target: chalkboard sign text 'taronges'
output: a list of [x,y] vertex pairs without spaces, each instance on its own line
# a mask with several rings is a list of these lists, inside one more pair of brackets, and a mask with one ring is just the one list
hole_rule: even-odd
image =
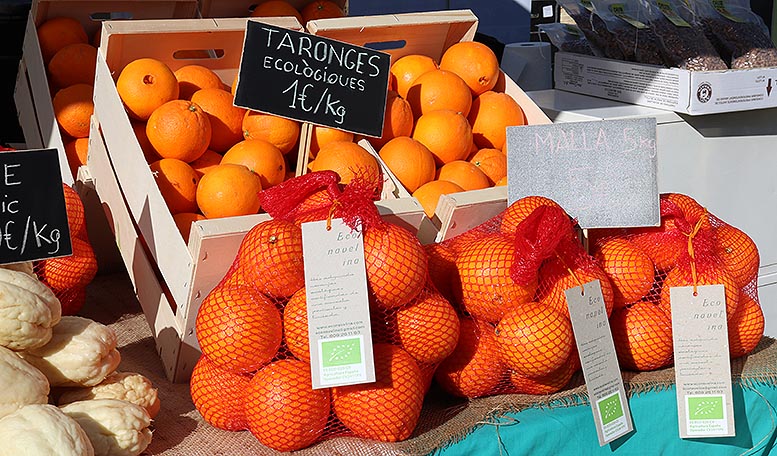
[[249,20],[247,26],[234,104],[246,108],[371,136],[380,136],[382,131],[390,64],[390,54],[342,42]]
[[72,249],[57,149],[38,150],[9,151],[0,153],[0,264],[37,260],[72,255]]

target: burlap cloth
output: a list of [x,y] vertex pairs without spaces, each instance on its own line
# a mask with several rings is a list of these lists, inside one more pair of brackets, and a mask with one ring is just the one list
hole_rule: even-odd
[[[133,292],[131,283],[125,273],[115,273],[98,276],[88,289],[88,298],[82,314],[114,328],[117,333],[122,360],[119,370],[138,372],[148,377],[159,390],[162,407],[154,422],[153,440],[144,455],[228,456],[269,455],[279,454],[263,446],[248,432],[229,432],[213,428],[203,421],[191,402],[188,384],[173,384],[166,379],[161,361],[157,354],[152,334]],[[492,423],[503,414],[533,407],[555,408],[587,404],[587,396],[581,373],[577,374],[566,390],[550,396],[504,395],[467,401],[453,399],[434,389],[429,394],[419,423],[413,436],[406,441],[392,444],[343,437],[327,440],[295,454],[313,455],[424,455],[462,439],[477,426]],[[751,355],[732,361],[732,373],[735,381],[747,388],[777,384],[777,346],[774,339],[765,337]],[[671,368],[654,372],[638,373],[624,372],[627,391],[631,395],[663,390],[673,385],[675,371]]]

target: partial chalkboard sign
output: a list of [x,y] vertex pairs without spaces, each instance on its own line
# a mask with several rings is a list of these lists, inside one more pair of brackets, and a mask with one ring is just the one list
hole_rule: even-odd
[[72,249],[57,149],[46,149],[44,150],[32,150],[10,151],[0,153],[0,221],[0,264],[37,260],[72,255]]
[[247,26],[235,96],[235,105],[284,117],[377,137],[381,135],[386,101],[390,63],[390,55],[367,48],[249,20]]
[[660,223],[659,196],[657,186],[656,118],[638,118],[634,119],[560,123],[545,125],[510,127],[506,128],[508,163],[508,205],[525,196],[536,195],[548,197],[559,203],[571,217],[576,218],[581,228],[656,226]]

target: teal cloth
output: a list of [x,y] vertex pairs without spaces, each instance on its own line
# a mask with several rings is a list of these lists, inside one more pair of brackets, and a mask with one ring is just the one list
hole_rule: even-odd
[[435,456],[473,455],[482,456],[494,455],[505,456],[530,455],[617,455],[621,456],[672,455],[714,456],[719,455],[768,455],[775,448],[777,436],[777,386],[760,384],[750,388],[735,382],[733,388],[736,436],[723,438],[683,439],[679,437],[675,389],[673,385],[664,390],[641,393],[630,397],[629,401],[634,431],[604,446],[599,446],[591,409],[588,404],[569,407],[527,409],[516,413],[508,413],[479,426],[462,440],[433,452]]

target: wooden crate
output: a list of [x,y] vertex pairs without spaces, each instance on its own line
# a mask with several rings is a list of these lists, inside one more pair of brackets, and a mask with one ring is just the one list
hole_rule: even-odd
[[[199,7],[201,16],[205,18],[247,17],[259,1],[257,0],[199,0]],[[300,10],[307,4],[312,2],[312,0],[287,0],[291,5]],[[333,2],[339,5],[347,15],[348,9],[348,0],[333,0]]]
[[[310,33],[358,45],[382,50],[391,55],[392,62],[408,54],[424,54],[439,62],[445,50],[459,41],[473,41],[479,20],[470,10],[451,10],[446,11],[338,18],[309,21],[306,27]],[[439,242],[480,224],[505,209],[507,205],[507,187],[494,187],[487,189],[464,192],[441,196],[434,219],[422,221],[418,234],[423,243]],[[551,124],[547,116],[508,75],[502,72],[494,90],[506,93],[516,100],[523,110],[529,125]]]
[[[194,330],[194,322],[201,302],[224,276],[234,259],[241,241],[250,228],[270,217],[264,214],[199,221],[193,224],[188,244],[183,241],[145,160],[115,86],[115,79],[125,65],[136,58],[151,57],[161,60],[174,70],[183,65],[195,63],[209,67],[225,81],[231,83],[239,66],[247,18],[183,19],[167,21],[109,21],[104,24],[97,62],[95,92],[95,116],[99,129],[95,127],[90,142],[91,151],[87,165],[95,182],[97,192],[110,220],[126,267],[135,285],[136,293],[156,339],[156,344],[169,378],[177,382],[186,381],[200,353]],[[392,201],[378,206],[380,213],[396,222],[414,230],[421,219],[420,207]],[[302,30],[295,18],[263,18],[262,22],[291,29]],[[181,59],[173,57],[182,50],[201,57]]]

